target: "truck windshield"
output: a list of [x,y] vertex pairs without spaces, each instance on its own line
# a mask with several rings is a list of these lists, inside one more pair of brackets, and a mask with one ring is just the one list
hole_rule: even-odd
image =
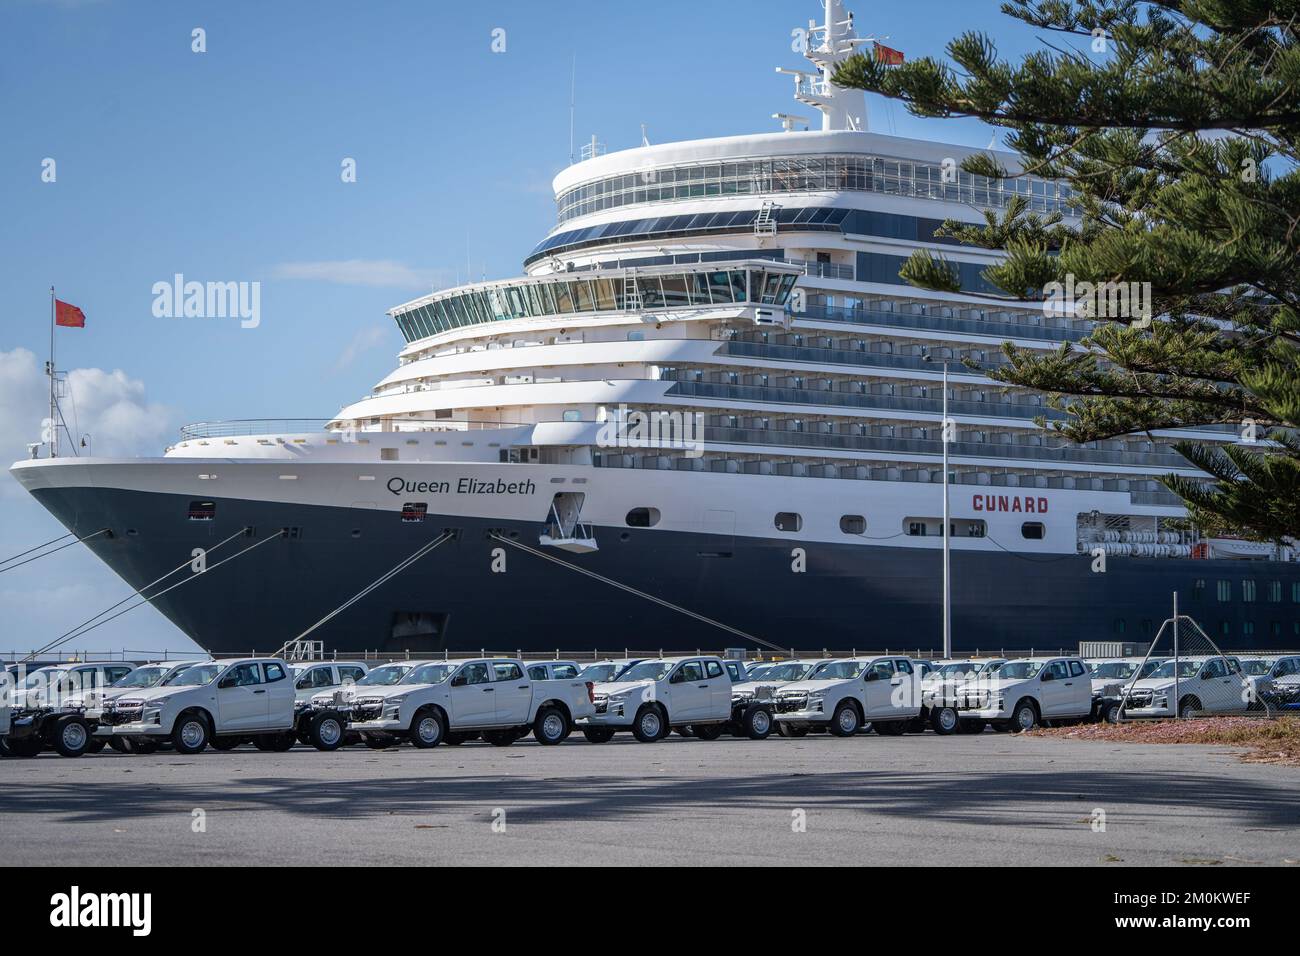
[[1246,675],[1253,676],[1267,676],[1271,671],[1274,665],[1274,661],[1265,659],[1256,659],[1254,660],[1248,660],[1243,662],[1243,670]]
[[855,679],[862,674],[866,666],[865,662],[847,661],[830,661],[817,665],[808,676],[808,679],[825,680]]
[[771,665],[762,668],[761,676],[751,675],[750,680],[757,679],[780,681],[795,681],[803,679],[813,668],[813,664],[791,662]]
[[597,683],[607,682],[613,679],[621,665],[613,663],[599,663],[589,665],[582,670],[578,676],[579,680]]
[[161,686],[172,686],[176,687],[205,685],[213,681],[223,669],[223,665],[212,663],[192,666],[184,669],[171,677],[164,680]]
[[166,674],[171,666],[147,666],[138,668],[117,681],[111,686],[117,688],[141,688],[153,686],[157,682]]
[[25,689],[47,686],[52,684],[66,675],[68,671],[57,669],[40,669],[28,675],[21,686]]
[[378,667],[368,672],[366,676],[357,682],[357,686],[386,686],[397,684],[407,672],[411,669],[412,665],[395,664]]
[[1020,680],[1034,678],[1043,667],[1043,662],[1027,661],[1012,661],[1002,665],[996,674],[1000,678],[1010,680]]
[[627,682],[643,680],[657,681],[664,679],[675,664],[669,661],[646,661],[635,665],[616,678],[616,682]]
[[446,664],[432,664],[415,668],[400,681],[404,684],[415,684],[428,685],[442,683],[456,669],[456,665]]
[[[1183,659],[1185,660],[1178,661],[1178,675],[1179,679],[1195,677],[1203,665],[1201,661]],[[1175,674],[1175,660],[1169,660],[1157,667],[1149,676],[1153,678],[1172,678]]]
[[1091,665],[1092,677],[1098,679],[1129,679],[1136,670],[1136,665],[1129,662],[1101,662]]

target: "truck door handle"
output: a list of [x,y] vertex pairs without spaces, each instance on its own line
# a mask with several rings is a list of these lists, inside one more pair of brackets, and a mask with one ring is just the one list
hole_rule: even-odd
[[265,689],[256,689],[258,690],[254,690],[254,694],[263,694],[266,692]]
[[529,685],[525,684],[523,685],[518,685],[517,689],[529,689]]
[[710,685],[706,684],[697,685],[698,690],[699,689],[708,689]]
[[493,688],[483,688],[482,692],[487,693],[495,692]]

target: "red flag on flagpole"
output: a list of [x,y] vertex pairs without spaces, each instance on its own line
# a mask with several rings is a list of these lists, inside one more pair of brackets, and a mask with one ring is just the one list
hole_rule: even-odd
[[85,316],[83,311],[77,306],[55,299],[56,313],[56,325],[66,327],[85,328]]
[[877,42],[874,44],[875,58],[878,62],[884,63],[886,65],[900,65],[904,63],[905,58],[902,52],[886,46]]

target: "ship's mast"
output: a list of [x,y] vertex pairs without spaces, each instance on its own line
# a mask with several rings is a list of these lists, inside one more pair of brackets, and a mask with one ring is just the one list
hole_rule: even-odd
[[872,38],[859,38],[854,30],[853,14],[845,11],[842,0],[824,0],[824,23],[810,22],[802,38],[803,54],[816,68],[815,72],[777,68],[777,72],[793,75],[795,84],[795,100],[821,111],[823,130],[866,130],[866,104],[864,91],[837,87],[830,81],[835,69],[866,43],[873,42]]

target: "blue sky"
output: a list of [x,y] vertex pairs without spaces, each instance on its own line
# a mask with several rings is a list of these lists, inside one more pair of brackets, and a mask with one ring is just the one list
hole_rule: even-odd
[[[234,418],[327,417],[390,371],[402,340],[384,310],[437,286],[518,273],[522,258],[554,223],[550,178],[568,162],[570,65],[576,55],[578,144],[595,134],[612,150],[636,146],[644,122],[652,142],[775,130],[770,114],[796,107],[775,67],[805,65],[790,49],[790,31],[819,13],[809,0],[658,0],[654,4],[580,0],[542,2],[153,0],[3,0],[0,17],[0,457],[12,462],[39,436],[51,284],[88,314],[87,329],[58,332],[59,368],[72,370],[78,423],[96,454],[158,454],[182,422]],[[0,651],[39,646],[130,591],[80,546],[0,577]],[[998,0],[919,0],[902,5],[851,1],[860,33],[873,32],[909,56],[940,55],[948,39],[970,28],[992,31],[1010,56],[1034,45],[1034,34],[997,12]],[[261,324],[244,330],[236,319],[156,318],[151,287],[177,273],[191,280],[261,282]],[[63,532],[6,474],[0,477],[0,559]],[[158,613],[143,607],[69,647],[188,650],[190,643]],[[919,120],[872,97],[868,119],[873,130],[984,147],[992,131],[973,121]],[[343,159],[356,160],[357,182],[341,182]],[[206,53],[191,51],[194,28],[206,31]],[[496,28],[505,30],[505,53],[490,50]],[[56,182],[40,179],[45,159],[55,160]]]

